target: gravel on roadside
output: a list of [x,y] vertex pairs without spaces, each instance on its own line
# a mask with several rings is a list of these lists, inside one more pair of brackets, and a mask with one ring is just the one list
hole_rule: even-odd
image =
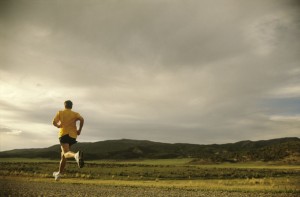
[[19,180],[4,179],[0,179],[0,196],[65,196],[80,197],[85,196],[92,197],[90,196],[109,197],[121,197],[126,196],[137,197],[141,196],[152,197],[164,197],[168,196],[185,197],[199,197],[206,196],[215,197],[219,196],[226,197],[290,197],[295,197],[300,194],[284,193],[279,193],[241,192],[221,191],[217,191],[190,189],[169,188],[147,187],[118,186],[97,185],[89,184],[68,183],[56,182],[42,182]]

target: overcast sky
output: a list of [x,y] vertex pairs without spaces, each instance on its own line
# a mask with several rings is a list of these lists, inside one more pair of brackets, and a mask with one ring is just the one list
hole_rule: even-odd
[[74,102],[73,110],[79,112],[85,119],[85,126],[77,141],[86,142],[125,138],[149,140],[162,142],[207,144],[218,143],[230,143],[242,140],[261,140],[284,137],[300,137],[300,2],[296,0],[217,0],[88,0],[82,1],[60,0],[55,1],[37,0],[2,0],[0,4],[0,130],[0,151],[19,148],[47,147],[58,143],[57,134],[59,130],[52,125],[52,120],[57,111],[63,108],[64,101],[70,99]]

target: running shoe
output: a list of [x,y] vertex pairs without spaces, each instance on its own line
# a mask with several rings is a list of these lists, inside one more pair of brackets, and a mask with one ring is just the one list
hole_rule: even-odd
[[61,176],[59,172],[53,172],[53,176],[55,179],[55,181],[59,181]]

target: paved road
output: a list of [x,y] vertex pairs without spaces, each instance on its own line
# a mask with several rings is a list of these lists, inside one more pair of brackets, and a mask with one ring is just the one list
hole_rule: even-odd
[[114,186],[108,186],[88,184],[63,183],[61,182],[39,182],[21,179],[19,180],[4,179],[0,179],[0,196],[68,196],[85,196],[92,197],[90,196],[111,197],[126,197],[124,196],[137,197],[141,196],[146,197],[165,197],[172,196],[181,197],[208,196],[212,197],[216,196],[221,197],[278,197],[290,197],[299,196],[296,194],[288,194],[280,193],[276,194],[264,193],[247,193],[239,192],[217,191],[209,191],[182,189],[155,188],[147,187]]

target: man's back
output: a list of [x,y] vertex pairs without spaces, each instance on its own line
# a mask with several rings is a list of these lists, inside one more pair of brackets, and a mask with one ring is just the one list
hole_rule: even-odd
[[61,126],[59,134],[59,137],[69,134],[68,135],[73,138],[77,138],[77,134],[76,121],[82,118],[79,113],[75,112],[70,109],[65,109],[63,110],[58,112],[55,118],[54,119],[55,121],[59,121],[61,122]]

